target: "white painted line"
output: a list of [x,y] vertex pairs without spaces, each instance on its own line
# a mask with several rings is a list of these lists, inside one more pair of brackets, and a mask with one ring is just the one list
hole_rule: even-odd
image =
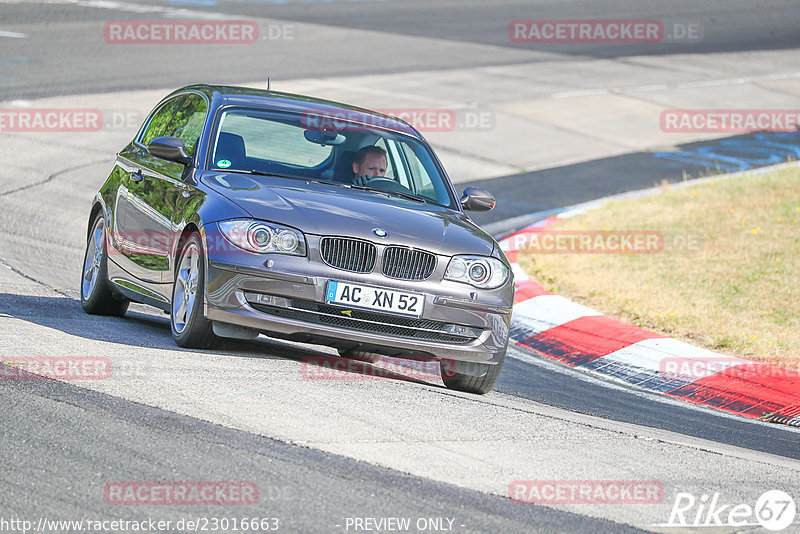
[[784,73],[734,78],[693,82],[686,82],[677,84],[678,88],[705,87],[746,84],[751,83],[769,81],[776,81],[794,79],[800,78],[800,71],[793,73]]
[[28,34],[13,32],[0,30],[0,37],[15,38],[28,38],[29,36]]
[[794,72],[790,73],[778,73],[755,76],[731,78],[727,79],[705,80],[678,83],[671,86],[668,84],[659,84],[590,89],[562,92],[551,94],[551,98],[559,99],[607,94],[623,94],[643,92],[663,90],[667,90],[672,87],[677,88],[717,87],[731,85],[737,85],[770,81],[776,81],[796,79],[800,79],[800,72]]
[[[36,4],[75,4],[78,0],[37,0]],[[29,0],[0,0],[0,4],[14,4],[31,3]]]
[[247,17],[239,16],[237,17],[221,13],[160,6],[136,4],[137,3],[108,0],[78,0],[77,5],[84,7],[103,9],[142,14],[150,13],[157,14],[162,14],[168,18],[181,19],[181,18],[192,19],[215,20],[243,19]]
[[552,94],[550,98],[557,99],[570,98],[574,97],[589,96],[608,94],[612,93],[614,89],[591,89],[587,90],[580,90],[557,93]]

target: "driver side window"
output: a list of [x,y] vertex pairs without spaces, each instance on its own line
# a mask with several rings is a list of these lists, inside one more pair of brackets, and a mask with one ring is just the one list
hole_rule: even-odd
[[207,110],[207,105],[204,98],[196,94],[181,95],[169,101],[156,111],[147,127],[141,141],[146,146],[155,138],[165,136],[175,137],[183,141],[190,156],[194,155],[195,149],[205,121]]
[[440,182],[437,187],[432,180],[429,173],[429,166],[433,169],[433,163],[428,157],[424,162],[415,151],[412,146],[402,142],[402,151],[404,155],[404,159],[410,174],[413,179],[413,184],[411,188],[416,193],[431,199],[436,199],[437,202],[444,203],[448,202],[448,194]]
[[391,139],[387,140],[382,137],[375,145],[386,150],[388,159],[386,176],[396,181],[406,188],[412,191],[416,191],[410,179],[408,169],[404,160],[404,156],[400,147],[401,145],[396,141]]
[[387,162],[386,177],[395,180],[397,179],[396,164],[394,159],[388,149],[386,141],[384,138],[380,138],[374,145],[386,151],[387,155]]
[[205,99],[199,95],[195,94],[188,95],[165,131],[164,135],[175,137],[183,141],[186,147],[189,156],[194,156],[195,149],[204,125],[207,109],[207,105]]
[[141,139],[141,143],[146,147],[154,139],[165,135],[165,131],[169,125],[170,121],[185,99],[185,95],[180,95],[162,105],[153,115]]

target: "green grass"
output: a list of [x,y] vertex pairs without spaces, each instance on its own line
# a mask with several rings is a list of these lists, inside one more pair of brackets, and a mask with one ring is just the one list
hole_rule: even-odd
[[525,254],[520,257],[521,266],[548,289],[639,326],[718,351],[798,370],[800,363],[800,168],[790,168],[770,173],[724,179],[685,188],[665,188],[661,194],[634,200],[612,202],[600,209],[560,222],[553,230],[654,230],[664,234],[664,251],[653,254]]

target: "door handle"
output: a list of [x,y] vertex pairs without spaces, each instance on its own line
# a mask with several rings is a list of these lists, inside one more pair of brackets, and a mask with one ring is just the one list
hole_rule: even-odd
[[131,174],[131,177],[134,183],[138,183],[137,184],[142,182],[144,178],[140,170],[136,171]]

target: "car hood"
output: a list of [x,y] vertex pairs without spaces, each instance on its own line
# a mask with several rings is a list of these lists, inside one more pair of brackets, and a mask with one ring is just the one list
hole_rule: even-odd
[[[380,243],[417,247],[442,255],[466,254],[491,255],[495,245],[494,240],[462,214],[442,207],[340,186],[285,178],[254,176],[230,173],[208,173],[201,178],[205,185],[237,204],[252,217],[290,226],[309,234],[353,237]],[[388,237],[381,239],[372,233],[376,227],[388,233]]]

